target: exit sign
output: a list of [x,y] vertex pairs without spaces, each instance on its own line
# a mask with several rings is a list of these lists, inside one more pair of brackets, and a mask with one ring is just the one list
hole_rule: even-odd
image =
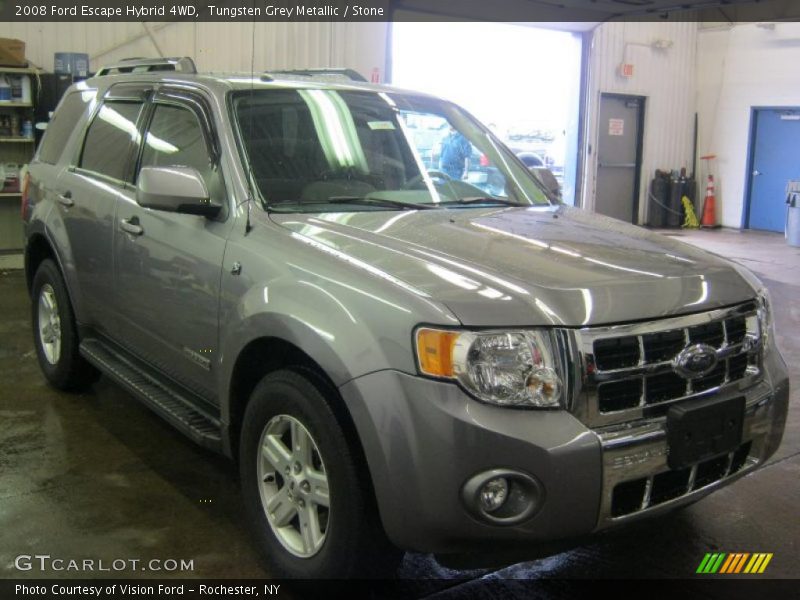
[[634,65],[629,63],[622,63],[619,68],[619,72],[622,77],[629,78],[633,77],[634,71]]

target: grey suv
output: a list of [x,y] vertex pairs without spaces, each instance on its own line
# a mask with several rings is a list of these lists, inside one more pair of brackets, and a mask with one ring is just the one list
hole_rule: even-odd
[[[762,465],[780,444],[788,407],[788,371],[775,345],[767,292],[752,274],[726,260],[636,227],[559,204],[496,137],[459,107],[434,97],[356,82],[333,83],[278,77],[211,76],[130,68],[77,83],[63,97],[29,171],[22,207],[27,237],[26,266],[38,358],[45,377],[60,390],[86,386],[103,372],[199,444],[237,459],[249,518],[273,572],[294,577],[351,577],[389,570],[403,549],[454,555],[506,548],[537,548],[661,514],[697,500]],[[444,121],[462,134],[503,178],[493,195],[439,171],[426,169],[406,122]]]

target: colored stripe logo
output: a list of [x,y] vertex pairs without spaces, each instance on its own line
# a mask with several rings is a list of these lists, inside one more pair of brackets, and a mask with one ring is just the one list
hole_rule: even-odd
[[707,553],[696,570],[697,574],[762,574],[773,557],[773,553]]

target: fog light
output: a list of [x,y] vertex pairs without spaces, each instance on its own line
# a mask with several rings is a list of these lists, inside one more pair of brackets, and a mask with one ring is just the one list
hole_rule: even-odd
[[480,500],[483,510],[490,513],[493,512],[502,506],[508,497],[508,481],[503,477],[492,479],[485,483],[481,489],[480,496]]
[[499,468],[485,471],[474,475],[465,482],[461,491],[462,500],[467,511],[478,520],[495,525],[514,525],[531,518],[543,505],[545,498],[545,490],[541,482],[533,476],[516,470]]

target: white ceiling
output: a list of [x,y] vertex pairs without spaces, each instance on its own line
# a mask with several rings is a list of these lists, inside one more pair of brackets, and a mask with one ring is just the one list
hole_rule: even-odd
[[576,22],[548,22],[536,21],[534,22],[515,22],[516,25],[534,27],[544,29],[549,29],[570,32],[580,33],[587,32],[592,30],[601,24],[601,22],[582,21]]

